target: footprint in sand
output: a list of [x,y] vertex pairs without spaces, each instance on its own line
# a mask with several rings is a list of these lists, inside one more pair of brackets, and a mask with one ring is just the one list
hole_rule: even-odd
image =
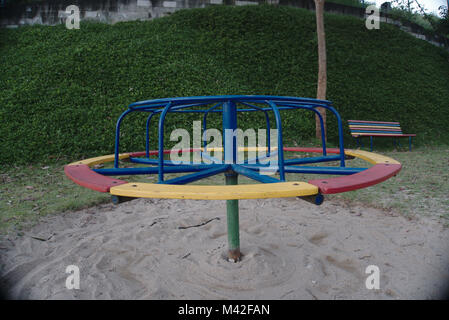
[[308,237],[308,241],[315,245],[319,246],[323,244],[324,244],[324,240],[328,237],[329,234],[325,232],[321,232],[323,233],[318,233],[309,238]]

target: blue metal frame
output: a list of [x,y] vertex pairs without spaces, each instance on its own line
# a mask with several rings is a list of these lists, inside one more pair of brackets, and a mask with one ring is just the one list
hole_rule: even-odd
[[147,119],[146,124],[146,149],[145,147],[146,153],[146,157],[149,158],[150,145],[149,140],[150,140],[149,133],[149,125],[152,118],[156,113],[155,112],[151,112]]
[[[345,163],[342,122],[340,116],[329,101],[306,98],[271,96],[253,96],[229,95],[224,96],[189,97],[160,99],[136,102],[129,105],[127,110],[123,112],[117,120],[116,131],[114,168],[93,170],[99,173],[109,175],[158,174],[158,183],[169,184],[182,184],[191,182],[224,172],[234,172],[263,183],[273,183],[285,181],[285,173],[335,174],[342,175],[354,174],[367,168],[346,168]],[[203,120],[202,137],[207,127],[207,117],[210,112],[217,113],[222,113],[224,160],[213,158],[205,149],[201,156],[216,161],[210,164],[184,163],[180,165],[164,159],[164,133],[165,119],[169,113],[203,113]],[[280,110],[307,109],[318,115],[320,121],[322,136],[321,136],[323,152],[322,156],[293,159],[284,159],[283,138],[282,124]],[[268,146],[266,155],[251,159],[254,163],[247,160],[241,164],[237,163],[237,143],[235,133],[230,141],[226,134],[227,129],[234,131],[237,127],[237,112],[264,112],[268,136]],[[119,168],[120,128],[124,118],[132,112],[140,112],[149,113],[146,124],[145,158],[130,157],[131,162],[150,165],[146,167],[134,168]],[[315,109],[319,107],[325,108],[335,115],[338,127],[340,155],[327,155],[323,120],[321,114]],[[157,148],[158,152],[157,159],[150,159],[150,122],[155,115],[159,115]],[[277,155],[278,159],[276,169],[279,174],[279,179],[267,175],[261,174],[259,170],[266,169],[269,164],[261,163],[261,159],[268,159]],[[269,112],[273,112],[278,133],[278,147],[277,151],[272,152],[270,142],[270,125]],[[307,164],[325,162],[340,161],[340,167],[317,167],[303,166]],[[164,180],[164,173],[190,173],[173,179]],[[205,140],[203,146],[207,145]]]

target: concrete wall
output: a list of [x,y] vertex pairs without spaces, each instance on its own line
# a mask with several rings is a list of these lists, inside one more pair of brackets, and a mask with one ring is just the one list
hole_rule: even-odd
[[49,0],[27,5],[13,5],[6,7],[0,9],[0,26],[7,26],[11,27],[30,24],[38,24],[53,25],[65,22],[67,16],[66,9],[69,5],[75,5],[79,7],[81,20],[92,20],[110,23],[115,23],[120,21],[139,20],[148,20],[169,14],[179,9],[186,8],[204,7],[210,0]]
[[[115,23],[120,21],[139,20],[149,20],[167,15],[179,9],[192,8],[199,8],[211,5],[257,5],[263,3],[298,7],[310,10],[315,10],[314,0],[45,0],[33,4],[25,5],[9,5],[5,7],[0,7],[0,27],[17,27],[21,25],[38,24],[53,25],[65,22],[67,17],[66,8],[70,5],[77,5],[80,9],[80,20],[92,20],[109,23]],[[444,46],[443,40],[431,35],[426,35],[425,31],[421,26],[411,23],[406,24],[394,20],[381,11],[381,21],[393,24],[418,38],[439,46]],[[353,7],[329,2],[325,4],[325,12],[349,15],[363,19],[365,18],[365,9]]]

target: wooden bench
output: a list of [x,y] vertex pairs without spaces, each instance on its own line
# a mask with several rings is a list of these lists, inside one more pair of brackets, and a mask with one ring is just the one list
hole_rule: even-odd
[[[416,137],[416,134],[403,134],[399,122],[368,121],[356,120],[348,120],[349,127],[351,134],[356,140],[357,146],[359,146],[359,138],[365,136],[370,136],[370,150],[373,151],[373,137],[393,137],[395,146],[397,141],[396,138],[405,137],[409,137],[409,151],[411,151],[412,137]],[[399,146],[400,146],[399,140],[398,142]]]

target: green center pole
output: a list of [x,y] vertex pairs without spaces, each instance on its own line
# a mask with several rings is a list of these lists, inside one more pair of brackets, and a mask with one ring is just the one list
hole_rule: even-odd
[[[233,164],[237,163],[237,144],[235,132],[237,128],[237,105],[232,101],[228,101],[223,104],[222,111],[223,115],[224,153],[224,160],[226,164]],[[227,216],[228,238],[228,259],[235,262],[239,261],[241,257],[240,251],[239,228],[239,215],[238,200],[227,200]],[[225,173],[226,185],[238,185],[238,174],[231,170]]]
[[[239,228],[239,207],[238,200],[226,200],[227,210],[227,216],[228,238],[228,259],[235,262],[240,261],[241,257],[240,249]],[[238,185],[238,176],[235,172],[225,173],[226,185]]]

